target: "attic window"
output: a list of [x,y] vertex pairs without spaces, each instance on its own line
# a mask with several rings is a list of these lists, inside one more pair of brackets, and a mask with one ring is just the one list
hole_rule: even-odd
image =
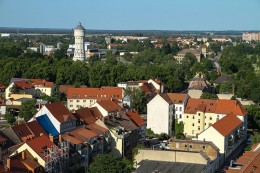
[[185,148],[188,148],[188,145],[185,145]]
[[20,129],[17,133],[20,135],[23,133]]

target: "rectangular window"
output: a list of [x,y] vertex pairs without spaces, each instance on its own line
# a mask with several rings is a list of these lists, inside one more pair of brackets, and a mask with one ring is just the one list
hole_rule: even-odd
[[194,130],[192,130],[192,134],[194,134]]
[[193,118],[194,120],[194,115]]
[[198,113],[198,116],[200,116],[200,113]]
[[80,102],[80,100],[77,100],[77,102]]
[[178,107],[176,107],[176,111],[178,111]]
[[198,123],[200,123],[200,119],[198,119]]
[[210,120],[212,120],[212,117],[210,117]]
[[179,111],[182,111],[182,107],[181,108],[180,106]]
[[186,118],[189,118],[189,116],[186,116]]
[[87,100],[83,100],[84,104],[86,101]]
[[182,119],[182,114],[181,115],[180,113],[179,118]]
[[200,126],[198,126],[198,130],[200,130]]
[[70,102],[73,102],[73,100],[70,100]]
[[194,123],[192,123],[192,126],[194,126]]

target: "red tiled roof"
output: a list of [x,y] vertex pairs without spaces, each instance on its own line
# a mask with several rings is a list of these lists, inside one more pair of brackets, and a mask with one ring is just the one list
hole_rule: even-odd
[[120,101],[123,97],[123,88],[119,87],[102,87],[100,88],[69,88],[68,90],[68,94],[67,98],[70,99],[89,99],[104,100],[113,98],[116,99],[120,99]]
[[90,109],[90,110],[93,116],[97,119],[102,119],[102,117],[103,117],[101,113],[98,109],[97,107],[93,107],[91,108]]
[[71,135],[75,137],[79,140],[84,141],[86,141],[86,139],[90,139],[89,140],[99,135],[99,134],[94,132],[94,131],[86,129],[85,127],[81,127],[81,128],[76,129],[68,133]]
[[76,115],[83,119],[87,124],[90,124],[95,123],[96,119],[90,110],[90,108],[85,108],[77,110],[76,111]]
[[216,113],[220,113],[227,114],[232,112],[236,115],[246,115],[247,113],[245,109],[244,109],[239,101],[235,100],[217,100]]
[[24,139],[28,137],[32,138],[34,136],[32,132],[30,130],[26,124],[27,123],[23,123],[23,124],[16,125],[10,128],[12,128],[12,129],[20,140],[22,141],[26,140]]
[[[247,113],[240,103],[239,101],[233,100],[219,100],[201,99],[189,98],[187,104],[185,108],[185,113],[189,113],[194,114],[198,111],[199,111],[223,114],[228,114],[232,112],[236,115],[246,115]],[[202,106],[203,105],[205,106]]]
[[47,81],[44,79],[29,79],[30,82],[34,85],[39,85],[47,87],[53,87],[54,85],[54,83],[52,82]]
[[66,96],[68,93],[68,89],[70,88],[74,88],[74,86],[70,85],[60,85],[59,88],[60,93],[64,93]]
[[0,83],[0,88],[3,89],[7,87],[3,84],[1,83]]
[[62,134],[62,138],[70,143],[75,144],[75,145],[83,143],[84,141],[81,140],[77,138],[76,137],[69,134]]
[[50,148],[51,146],[55,146],[55,145],[47,136],[43,135],[43,136],[38,137],[26,142],[28,146],[34,150],[38,155],[44,159],[44,155],[45,151],[44,152],[44,147]]
[[94,123],[92,124],[91,124],[85,127],[88,129],[95,131],[97,133],[104,133],[108,131],[109,130],[105,128],[98,125]]
[[15,85],[20,88],[25,89],[29,89],[33,88],[33,85],[25,81],[17,81],[19,82],[14,82]]
[[226,136],[229,134],[236,128],[241,124],[242,124],[242,122],[237,116],[232,113],[231,113],[227,115],[212,125],[212,127],[216,129],[221,135]]
[[185,100],[185,99],[187,96],[187,94],[175,93],[167,93],[167,94],[170,99],[174,104],[179,104],[177,103],[183,104]]
[[69,119],[73,120],[77,120],[76,119],[72,114],[65,106],[63,103],[53,103],[49,104],[46,104],[45,106],[52,114],[60,123],[64,123],[65,122]]
[[98,101],[97,103],[108,112],[113,112],[118,111],[124,109],[112,101],[110,100],[100,100],[102,101]]
[[136,111],[127,111],[126,114],[137,126],[142,126],[146,123],[144,121]]
[[36,137],[38,137],[42,135],[47,135],[47,133],[45,131],[37,121],[34,121],[26,123],[27,126],[30,130],[35,136]]

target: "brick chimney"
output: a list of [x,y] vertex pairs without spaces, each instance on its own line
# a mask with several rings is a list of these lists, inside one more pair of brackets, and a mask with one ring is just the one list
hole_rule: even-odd
[[9,158],[8,157],[6,161],[7,167],[10,171],[11,167],[11,159]]
[[59,142],[62,142],[62,137],[63,136],[59,135]]
[[26,158],[26,151],[22,151],[22,159],[25,160]]
[[49,139],[53,142],[54,142],[54,138],[52,134],[49,134]]

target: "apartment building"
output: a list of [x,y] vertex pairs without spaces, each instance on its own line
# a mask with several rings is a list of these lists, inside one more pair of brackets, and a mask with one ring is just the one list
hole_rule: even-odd
[[124,92],[123,88],[117,87],[103,87],[99,88],[68,88],[67,104],[67,108],[70,110],[76,110],[82,107],[90,107],[94,105],[97,101],[102,100],[108,100],[113,99],[122,100],[124,96]]

